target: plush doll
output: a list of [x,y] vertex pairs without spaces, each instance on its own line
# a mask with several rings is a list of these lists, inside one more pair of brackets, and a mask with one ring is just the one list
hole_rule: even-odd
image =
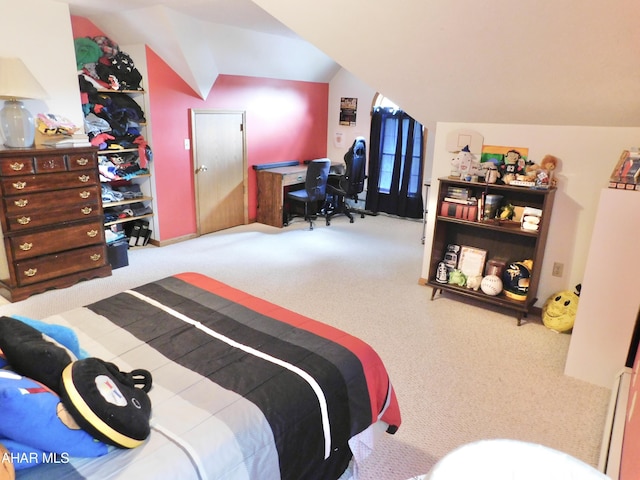
[[474,154],[470,152],[469,147],[465,146],[451,162],[451,166],[452,170],[451,175],[456,178],[459,177],[463,180],[467,180],[472,176],[480,174],[482,170],[480,162]]
[[512,220],[515,214],[515,209],[514,205],[510,204],[505,205],[501,207],[499,215],[498,215],[501,220]]
[[73,361],[77,360],[77,356],[72,351],[45,334],[21,321],[11,317],[2,316],[0,320],[0,347],[6,360],[13,369],[19,373],[38,381],[57,392],[62,372],[65,367]]
[[59,396],[43,385],[33,380],[6,369],[0,369],[0,410],[2,414],[0,424],[0,443],[4,444],[15,458],[26,460],[12,462],[16,470],[36,465],[44,457],[31,454],[40,451],[80,457],[96,457],[108,453],[107,445],[94,439],[90,434],[81,429],[69,414]]
[[557,157],[550,155],[545,155],[541,161],[541,170],[548,172],[549,182],[549,186],[556,186],[555,171],[558,166],[558,161]]
[[76,361],[67,366],[63,372],[60,384],[60,396],[68,411],[78,425],[98,439],[108,444],[123,448],[134,448],[140,446],[150,433],[151,400],[147,394],[152,386],[152,377],[150,371],[138,369],[128,373],[122,371],[114,364],[92,357]]
[[465,274],[461,271],[457,269],[455,269],[450,272],[449,277],[448,283],[451,284],[463,287],[466,283],[467,279]]
[[573,327],[577,310],[581,286],[580,284],[576,286],[576,292],[568,290],[562,291],[555,293],[549,297],[543,306],[542,311],[542,316],[543,324],[548,328],[559,333],[570,331]]
[[528,180],[532,181],[536,178],[537,173],[541,168],[542,167],[538,164],[533,162],[528,162],[525,167],[524,176],[526,176]]
[[68,349],[78,358],[85,358],[89,355],[80,348],[79,341],[76,333],[72,328],[57,324],[52,324],[41,321],[18,315],[11,315],[11,317],[24,323],[36,329]]
[[469,276],[467,279],[466,283],[466,287],[475,291],[478,291],[480,287],[482,279],[482,275],[479,275],[475,276]]
[[504,156],[503,162],[499,168],[502,182],[509,184],[516,179],[516,176],[521,174],[525,171],[524,161],[521,154],[516,150],[509,150]]

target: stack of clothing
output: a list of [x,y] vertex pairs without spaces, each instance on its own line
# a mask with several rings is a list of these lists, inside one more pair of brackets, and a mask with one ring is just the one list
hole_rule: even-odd
[[146,122],[144,111],[133,98],[121,91],[140,91],[142,78],[130,56],[121,50],[117,44],[104,35],[91,38],[83,37],[74,39],[76,57],[85,121],[85,130],[92,144],[102,150],[111,149],[137,149],[140,156],[141,168],[145,168],[147,161],[151,159],[151,151],[141,131],[141,125]]

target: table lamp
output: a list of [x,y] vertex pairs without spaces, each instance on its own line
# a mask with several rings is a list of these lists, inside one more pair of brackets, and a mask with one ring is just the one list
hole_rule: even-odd
[[7,58],[0,57],[0,99],[5,99],[4,106],[0,112],[0,127],[4,140],[4,146],[14,148],[28,148],[34,146],[35,132],[35,125],[33,116],[19,99],[33,99],[46,97],[46,92],[24,64],[19,58]]

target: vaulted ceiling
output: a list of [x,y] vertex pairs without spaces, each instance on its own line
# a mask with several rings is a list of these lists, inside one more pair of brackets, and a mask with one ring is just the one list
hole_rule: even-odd
[[112,0],[104,3],[93,0],[67,0],[72,14],[85,16],[122,44],[145,42],[157,53],[201,95],[205,97],[217,75],[223,73],[328,82],[341,66],[375,89],[389,97],[425,124],[434,121],[607,126],[639,126],[640,122],[640,31],[637,27],[640,7],[636,0],[612,0],[608,2],[512,0],[348,0]]

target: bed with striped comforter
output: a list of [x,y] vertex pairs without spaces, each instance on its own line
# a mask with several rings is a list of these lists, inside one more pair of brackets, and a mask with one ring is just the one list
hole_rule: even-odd
[[78,309],[47,318],[48,322],[69,326],[77,332],[81,345],[91,355],[114,363],[124,371],[140,368],[153,372],[151,435],[143,445],[131,450],[115,449],[104,457],[72,460],[67,463],[42,465],[22,472],[21,478],[89,478],[270,479],[339,479],[351,461],[360,462],[374,424],[382,425],[393,434],[400,424],[400,410],[385,367],[376,352],[364,342],[344,332],[258,298],[197,273],[184,273],[153,282]]

